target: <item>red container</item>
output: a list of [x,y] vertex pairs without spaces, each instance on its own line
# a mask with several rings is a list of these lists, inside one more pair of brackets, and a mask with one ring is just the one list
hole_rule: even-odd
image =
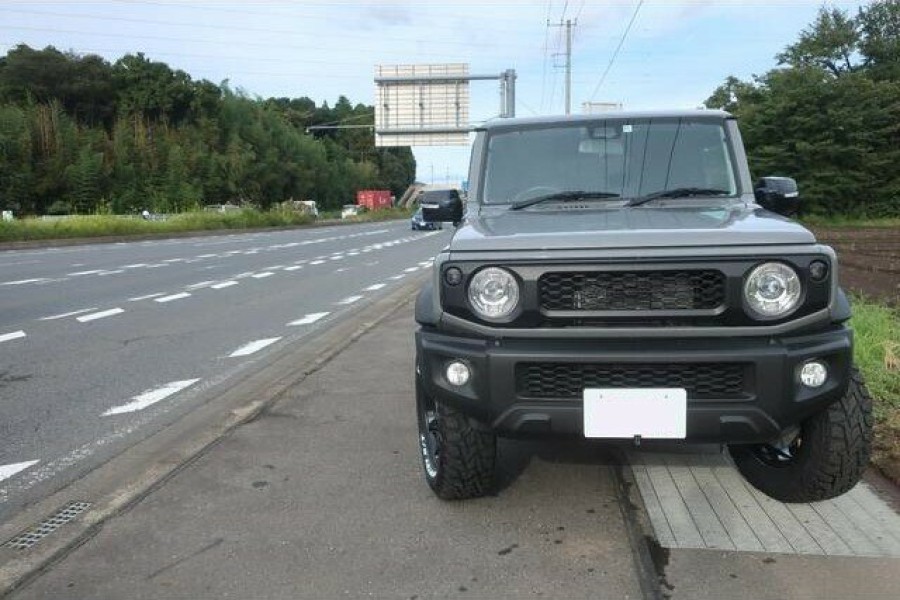
[[369,210],[378,210],[392,207],[391,190],[359,190],[357,193],[357,204],[365,207]]

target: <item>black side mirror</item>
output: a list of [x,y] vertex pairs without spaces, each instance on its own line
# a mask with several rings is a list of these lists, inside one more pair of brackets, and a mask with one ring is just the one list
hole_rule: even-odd
[[419,201],[423,214],[423,219],[427,222],[451,222],[456,223],[462,220],[463,212],[463,203],[457,190],[453,189],[446,190],[435,190],[424,192]]
[[764,177],[756,182],[754,193],[757,203],[767,210],[786,216],[790,216],[796,213],[799,207],[800,199],[797,183],[794,179],[786,177]]

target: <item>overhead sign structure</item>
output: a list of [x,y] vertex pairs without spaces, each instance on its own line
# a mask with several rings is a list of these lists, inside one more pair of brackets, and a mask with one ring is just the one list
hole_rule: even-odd
[[376,96],[375,109],[375,146],[429,146],[468,145],[469,124],[469,81],[489,79],[501,80],[501,116],[514,116],[515,95],[514,91],[515,71],[508,70],[498,75],[470,75],[468,65],[464,64],[377,65],[375,69]]

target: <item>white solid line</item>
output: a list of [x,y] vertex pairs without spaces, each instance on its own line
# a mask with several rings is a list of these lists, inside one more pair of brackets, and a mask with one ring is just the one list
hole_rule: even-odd
[[61,319],[66,317],[73,316],[94,310],[96,310],[96,307],[92,307],[90,308],[82,309],[52,316],[40,318],[39,320],[43,321],[47,321]]
[[241,347],[230,354],[229,357],[238,357],[250,355],[282,339],[281,337],[264,339],[251,342]]
[[191,379],[189,380],[177,381],[166,384],[162,387],[146,391],[132,398],[130,402],[110,409],[104,412],[102,416],[107,416],[139,411],[152,405],[200,381],[199,379]]
[[298,320],[288,323],[288,326],[295,326],[311,324],[325,317],[331,313],[328,312],[322,312],[318,313],[313,313],[305,315],[304,317]]
[[274,273],[270,272],[260,272],[262,273],[258,273],[251,275],[252,278],[259,279],[265,278],[274,275]]
[[363,291],[376,291],[381,289],[385,287],[387,285],[383,283],[377,283],[379,284],[374,284],[364,289]]
[[121,268],[124,269],[128,269],[146,267],[148,263],[134,263],[136,264],[131,264],[122,266]]
[[38,463],[38,460],[34,460],[4,465],[0,465],[0,481],[8,479],[17,473],[26,469]]
[[302,265],[292,265],[294,266],[285,267],[284,270],[287,271],[295,271],[303,268]]
[[15,281],[5,282],[0,285],[9,286],[21,285],[25,284],[42,282],[45,281],[49,281],[45,278],[35,278],[31,279],[28,279]]
[[103,276],[122,273],[125,271],[122,269],[117,269],[119,270],[115,270],[103,271],[97,274],[100,276]]
[[364,296],[358,295],[355,296],[350,296],[339,301],[335,304],[344,305],[348,305],[358,301]]
[[15,332],[0,335],[0,342],[9,341],[26,337],[25,331],[20,330]]
[[131,298],[127,301],[132,302],[140,301],[154,298],[165,295],[162,291],[159,293],[155,293],[137,297]]
[[86,270],[88,271],[83,271],[70,273],[66,276],[73,276],[90,275],[100,273],[104,271],[102,270]]
[[111,309],[77,317],[75,318],[80,322],[86,322],[120,314],[126,312],[122,309],[118,308]]
[[213,289],[217,290],[222,289],[236,285],[238,285],[238,281],[230,280],[210,286],[212,290]]
[[171,295],[157,298],[153,301],[160,303],[164,303],[181,299],[186,298],[191,296],[191,294],[186,292]]

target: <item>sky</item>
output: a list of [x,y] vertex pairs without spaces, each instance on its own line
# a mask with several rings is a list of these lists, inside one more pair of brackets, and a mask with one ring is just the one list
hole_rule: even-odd
[[[729,74],[745,79],[777,67],[775,56],[813,22],[822,3],[817,0],[569,0],[457,0],[450,2],[391,0],[202,1],[194,0],[57,2],[0,0],[0,54],[22,43],[38,49],[50,45],[60,50],[97,54],[113,62],[124,54],[139,52],[190,74],[192,78],[223,82],[253,97],[306,97],[333,105],[342,94],[355,103],[375,104],[374,65],[467,63],[472,74],[498,74],[507,69],[516,70],[516,116],[564,114],[565,21],[572,21],[572,113],[581,113],[583,102],[613,102],[631,110],[698,107]],[[414,147],[418,181],[457,185],[467,177],[469,146]],[[499,82],[489,80],[470,83],[470,121],[474,124],[499,116]],[[833,0],[827,4],[854,13],[867,2]]]

